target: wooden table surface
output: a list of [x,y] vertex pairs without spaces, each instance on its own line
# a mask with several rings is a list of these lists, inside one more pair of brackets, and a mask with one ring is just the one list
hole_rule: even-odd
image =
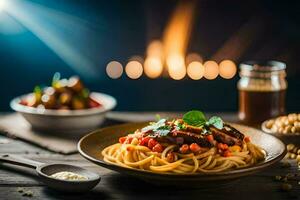
[[[156,186],[146,183],[140,180],[117,173],[95,165],[82,158],[79,154],[67,155],[56,154],[21,141],[0,136],[0,154],[12,154],[19,155],[47,163],[52,163],[61,162],[81,166],[99,173],[102,178],[101,182],[92,191],[82,194],[70,194],[53,191],[40,182],[34,170],[5,164],[0,164],[0,200],[9,199],[73,199],[71,200],[79,199],[83,200],[92,199],[149,199],[153,200],[164,199],[241,199],[268,199],[273,200],[290,199],[297,199],[300,195],[300,186],[298,181],[292,181],[293,189],[287,193],[280,190],[281,182],[274,181],[275,175],[285,175],[288,173],[299,174],[296,162],[290,161],[292,167],[283,168],[280,163],[269,169],[258,174],[243,178],[230,184],[225,187],[221,187],[216,184],[214,188],[208,189],[194,188],[180,188]],[[118,121],[129,113],[111,113],[110,117],[118,118]],[[24,196],[19,191],[21,187],[25,191],[31,191],[34,195],[31,197]],[[222,116],[229,121],[234,121],[236,118],[234,114],[225,114]],[[148,113],[141,113],[140,116],[146,116]],[[109,125],[117,122],[110,120]]]

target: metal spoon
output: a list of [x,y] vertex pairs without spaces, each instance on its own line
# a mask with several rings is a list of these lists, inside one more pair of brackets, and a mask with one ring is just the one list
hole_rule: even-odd
[[[95,187],[99,183],[100,179],[101,179],[99,175],[95,173],[80,167],[75,166],[66,164],[47,164],[35,161],[25,158],[19,156],[11,155],[0,155],[0,162],[13,164],[15,165],[27,167],[35,169],[37,173],[43,182],[48,186],[53,189],[62,191],[67,192],[81,192],[88,191]],[[66,171],[75,173],[84,176],[88,178],[87,180],[73,181],[75,180],[64,180],[58,179],[51,177],[51,175],[58,172],[63,172],[61,171]]]

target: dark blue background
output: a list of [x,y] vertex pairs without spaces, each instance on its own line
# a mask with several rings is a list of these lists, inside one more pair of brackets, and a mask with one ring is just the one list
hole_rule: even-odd
[[[115,96],[119,102],[116,110],[185,110],[196,108],[208,111],[237,111],[237,93],[236,84],[239,78],[238,76],[230,80],[219,78],[213,81],[204,80],[193,81],[187,78],[179,81],[163,78],[152,80],[144,76],[138,80],[130,80],[124,75],[118,80],[109,79],[105,73],[106,64],[112,60],[120,60],[124,66],[131,55],[144,55],[147,43],[153,39],[160,38],[172,11],[178,1],[171,0],[159,1],[144,1],[138,0],[120,1],[52,0],[35,0],[34,2],[78,17],[88,22],[93,34],[83,33],[74,46],[78,45],[89,46],[96,63],[98,73],[94,79],[81,75],[87,86],[96,91],[101,91]],[[190,39],[189,52],[199,52],[207,59],[233,34],[246,22],[253,16],[257,16],[266,22],[267,28],[250,46],[244,54],[235,62],[254,59],[278,59],[287,63],[288,80],[287,109],[291,111],[300,110],[299,57],[300,32],[298,15],[299,3],[274,1],[232,1],[198,1],[195,25]],[[67,77],[77,73],[32,33],[25,28],[21,33],[13,34],[4,34],[0,32],[0,111],[9,111],[9,101],[14,97],[31,91],[36,84],[49,84],[54,72],[60,71],[63,76]],[[261,51],[267,43],[267,50]],[[262,52],[258,56],[257,52]]]

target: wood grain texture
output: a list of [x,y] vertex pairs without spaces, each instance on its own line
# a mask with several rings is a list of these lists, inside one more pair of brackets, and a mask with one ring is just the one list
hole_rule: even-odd
[[[267,170],[255,175],[243,178],[237,181],[222,187],[218,185],[211,189],[183,188],[174,188],[155,186],[137,179],[130,177],[102,168],[91,163],[82,158],[79,154],[67,155],[56,154],[18,140],[9,139],[6,143],[1,143],[1,139],[7,139],[3,136],[0,136],[0,153],[18,154],[26,157],[48,163],[54,163],[59,162],[73,164],[84,167],[99,173],[103,178],[96,188],[89,192],[84,194],[75,194],[59,193],[49,189],[39,181],[39,178],[35,175],[35,171],[21,167],[16,167],[6,164],[0,164],[0,199],[6,200],[15,199],[68,199],[72,200],[105,199],[147,199],[151,200],[158,199],[228,199],[244,199],[269,200],[296,199],[300,196],[300,185],[297,184],[297,181],[293,181],[293,190],[290,192],[284,192],[280,191],[280,182],[274,181],[274,176],[279,175],[284,175],[288,173],[299,174],[295,161],[291,161],[292,166],[289,168],[282,168],[279,164]],[[20,186],[25,191],[33,191],[33,197],[25,197],[17,191]]]

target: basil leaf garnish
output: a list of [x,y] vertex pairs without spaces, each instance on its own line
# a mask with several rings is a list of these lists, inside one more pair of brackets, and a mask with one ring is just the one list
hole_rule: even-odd
[[213,126],[218,129],[222,129],[223,127],[223,122],[221,118],[216,116],[211,117],[208,121],[206,120],[205,116],[202,111],[192,110],[194,111],[190,111],[183,115],[183,121],[187,124],[192,126],[203,127]]
[[221,118],[216,116],[214,116],[210,118],[208,122],[210,126],[211,125],[212,125],[218,129],[222,129],[223,127],[223,122]]
[[204,125],[206,121],[205,115],[201,111],[193,110],[194,111],[190,111],[185,114],[184,113],[183,120],[184,122],[188,124],[188,125],[195,126],[199,127]]

